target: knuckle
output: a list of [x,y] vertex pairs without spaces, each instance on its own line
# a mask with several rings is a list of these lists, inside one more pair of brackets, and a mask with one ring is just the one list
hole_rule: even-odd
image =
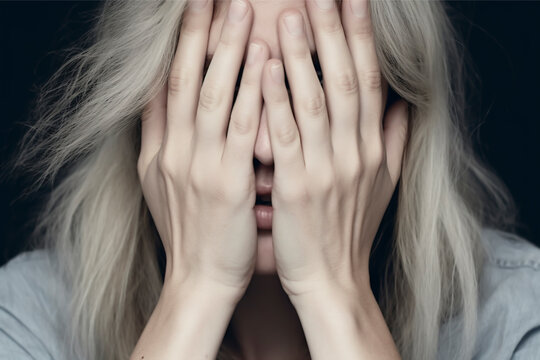
[[199,196],[208,189],[207,183],[209,177],[205,171],[205,170],[200,168],[200,166],[193,165],[190,170],[190,182],[189,180],[191,190],[197,195]]
[[[219,51],[223,51],[228,52],[232,50],[238,44],[238,40],[236,36],[232,36],[231,32],[226,29],[224,29],[220,38],[220,40],[218,46],[220,47]],[[217,53],[217,48],[216,51]]]
[[260,86],[260,78],[261,80],[260,74],[252,71],[246,70],[243,71],[241,80],[240,89],[242,89],[246,92],[250,94],[252,94],[259,90]]
[[326,171],[322,171],[318,172],[316,176],[313,176],[312,181],[314,182],[313,187],[318,193],[323,194],[327,194],[331,192],[335,185],[335,176],[332,170],[328,170]]
[[372,21],[366,20],[362,21],[359,21],[355,23],[355,25],[353,29],[353,33],[357,40],[364,40],[371,39],[373,35],[373,28],[371,22]]
[[365,72],[361,74],[361,83],[363,83],[368,90],[381,90],[382,88],[382,76],[380,71],[378,70],[371,70]]
[[357,155],[347,159],[347,164],[344,170],[344,176],[347,180],[349,184],[358,184],[363,173],[363,169],[361,165],[359,156]]
[[254,128],[254,120],[252,119],[252,115],[240,113],[234,110],[231,116],[230,127],[232,127],[232,131],[240,135],[246,135],[251,134]]
[[185,38],[192,37],[196,36],[203,32],[199,21],[191,21],[191,19],[184,18],[181,28],[180,36]]
[[385,154],[384,147],[381,141],[375,141],[369,145],[369,150],[367,153],[367,157],[366,161],[368,166],[373,169],[378,169],[383,163]]
[[310,203],[311,199],[311,195],[306,186],[300,181],[292,181],[287,184],[286,188],[282,192],[282,198],[287,199],[287,202],[291,202],[295,204],[301,205],[305,205]]
[[338,22],[333,19],[331,21],[323,22],[325,23],[321,24],[321,28],[322,32],[332,35],[340,32],[343,31],[343,26],[342,28],[341,22]]
[[307,52],[303,49],[292,49],[290,55],[291,60],[299,61],[305,64],[312,64],[312,59],[311,54],[309,51]]
[[201,88],[199,99],[199,107],[205,111],[212,112],[219,108],[221,104],[223,97],[222,91],[219,90],[218,87],[212,84],[207,84]]
[[307,97],[302,100],[301,106],[304,111],[309,115],[314,117],[323,115],[326,110],[325,97],[323,93],[319,91],[315,95]]
[[343,93],[348,94],[356,94],[358,91],[358,81],[357,76],[352,70],[346,70],[348,71],[343,71],[336,74],[335,76],[331,77],[337,90]]
[[168,79],[168,90],[170,95],[178,95],[183,88],[188,88],[194,81],[194,80],[191,74],[194,74],[194,72],[190,70],[183,67],[179,67],[177,68],[173,68],[170,73]]
[[157,164],[160,172],[163,176],[165,178],[173,178],[175,173],[175,170],[174,157],[170,155],[168,151],[160,151],[158,154]]
[[277,128],[277,138],[280,144],[286,146],[294,144],[297,138],[297,133],[296,129],[292,126],[282,126]]

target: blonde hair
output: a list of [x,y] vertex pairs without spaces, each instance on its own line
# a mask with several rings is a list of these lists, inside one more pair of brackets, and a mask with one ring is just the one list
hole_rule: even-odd
[[[167,79],[176,48],[185,1],[123,1],[105,1],[92,29],[83,40],[83,49],[70,49],[69,58],[42,88],[34,110],[35,121],[22,140],[12,168],[29,171],[35,177],[29,192],[39,188],[48,180],[53,187],[35,227],[32,241],[51,250],[58,257],[59,271],[71,290],[69,336],[66,343],[70,358],[99,359],[128,359],[158,299],[162,285],[163,248],[142,195],[136,168],[140,144],[140,118],[143,107],[159,90]],[[461,345],[456,348],[456,359],[470,358],[475,345],[477,301],[477,278],[484,259],[480,239],[482,227],[513,229],[515,206],[505,186],[473,152],[466,126],[464,89],[465,63],[459,55],[464,53],[443,3],[436,1],[373,1],[369,2],[381,72],[393,92],[408,101],[410,113],[409,142],[405,153],[401,179],[382,223],[374,248],[374,284],[382,311],[403,359],[432,359],[436,357],[440,325],[458,313],[463,316]],[[224,341],[218,355],[219,360],[234,358]],[[387,252],[376,255],[386,245]]]

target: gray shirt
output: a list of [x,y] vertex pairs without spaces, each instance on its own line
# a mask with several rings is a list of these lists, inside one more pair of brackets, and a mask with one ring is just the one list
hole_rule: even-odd
[[[482,240],[487,250],[488,256],[479,280],[480,293],[479,304],[478,338],[474,360],[493,360],[502,359],[525,360],[540,359],[540,249],[516,235],[484,228]],[[35,250],[20,254],[0,268],[0,360],[42,360],[46,359],[63,360],[62,347],[65,327],[65,309],[68,292],[54,269],[54,263],[46,250]],[[451,344],[446,340],[452,328],[450,323],[441,327],[438,360],[450,360],[454,353]]]

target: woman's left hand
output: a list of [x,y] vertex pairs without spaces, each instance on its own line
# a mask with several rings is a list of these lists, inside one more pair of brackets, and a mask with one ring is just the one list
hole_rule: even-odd
[[[324,91],[317,77],[305,33],[305,25],[298,10],[286,10],[279,20],[279,38],[294,107],[293,113],[284,81],[282,62],[276,59],[269,60],[265,65],[263,76],[263,97],[266,105],[271,145],[274,158],[274,172],[272,193],[273,215],[272,234],[277,271],[284,289],[291,299],[310,297],[321,291],[337,290],[356,295],[369,288],[369,256],[373,241],[400,176],[402,160],[407,137],[408,118],[407,103],[401,99],[390,107],[383,119],[384,106],[382,78],[376,55],[371,21],[367,10],[358,18],[351,10],[351,0],[343,0],[341,19],[334,0],[328,1],[330,8],[322,9],[312,0],[306,3],[324,79]],[[358,3],[367,7],[367,0]]]

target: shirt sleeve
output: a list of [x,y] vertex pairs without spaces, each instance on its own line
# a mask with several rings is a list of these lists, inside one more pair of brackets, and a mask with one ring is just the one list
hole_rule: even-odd
[[512,355],[511,360],[526,360],[537,359],[540,353],[540,325],[525,334],[514,351]]

